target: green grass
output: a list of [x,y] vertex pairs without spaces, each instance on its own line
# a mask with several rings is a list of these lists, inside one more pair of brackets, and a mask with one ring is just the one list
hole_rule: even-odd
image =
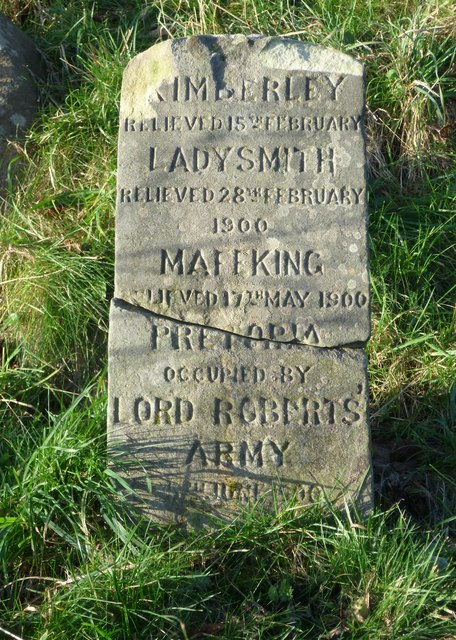
[[[456,262],[455,177],[455,16],[451,1],[390,0],[240,1],[210,3],[206,0],[97,0],[2,0],[0,8],[32,35],[47,59],[50,83],[43,84],[42,113],[21,149],[21,181],[6,195],[0,227],[0,636],[39,640],[67,637],[79,639],[232,638],[415,638],[455,638],[454,581],[456,489],[455,284]],[[164,37],[223,32],[281,34],[336,47],[365,62],[370,199],[370,224],[373,334],[369,345],[372,425],[378,510],[369,519],[358,517],[352,508],[340,515],[325,503],[306,510],[294,505],[267,515],[258,507],[213,530],[196,532],[138,524],[106,467],[106,352],[108,304],[112,293],[117,114],[122,70],[134,55]]]

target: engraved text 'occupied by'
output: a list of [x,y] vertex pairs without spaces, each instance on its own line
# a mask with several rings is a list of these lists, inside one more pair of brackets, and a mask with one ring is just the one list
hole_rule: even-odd
[[[184,498],[189,492],[201,496],[206,500],[218,502],[233,501],[247,503],[252,499],[256,500],[263,495],[271,492],[271,483],[246,481],[232,478],[226,482],[214,478],[210,480],[185,480],[177,486],[169,483],[167,490],[173,493],[175,498],[180,499]],[[297,498],[301,503],[312,503],[318,500],[322,490],[322,486],[312,483],[301,483],[297,482],[287,483],[282,479],[280,483],[280,495]]]
[[127,205],[137,203],[171,204],[192,203],[211,203],[227,205],[259,204],[317,206],[347,206],[360,204],[364,205],[366,201],[366,192],[364,187],[357,188],[344,185],[337,187],[330,186],[310,188],[255,187],[233,186],[222,186],[215,190],[206,186],[202,187],[180,186],[175,185],[163,186],[135,186],[129,187],[121,187],[119,193],[119,203]]
[[[368,303],[368,293],[360,290],[342,291],[327,290],[313,291],[285,289],[219,289],[215,290],[205,289],[182,289],[174,288],[165,288],[133,290],[127,296],[139,304],[152,304],[167,307],[177,305],[201,307],[227,308],[232,307],[245,309],[252,306],[267,308],[329,309],[336,310],[353,311],[365,307]],[[355,281],[351,281],[350,286],[357,283]]]
[[295,345],[273,341],[276,337],[283,335],[284,326],[271,325],[270,330],[264,334],[257,325],[251,325],[250,337],[232,334],[222,331],[212,331],[203,326],[179,324],[155,324],[151,326],[150,347],[152,351],[167,349],[174,351],[185,351],[198,352],[207,351],[212,352],[215,348],[219,347],[228,351],[235,350],[259,351],[280,350],[285,351],[302,349],[300,345]]
[[197,439],[195,439],[186,457],[185,464],[189,465],[196,461],[203,467],[211,466],[216,467],[233,467],[238,466],[242,468],[248,466],[261,467],[268,462],[268,458],[275,467],[281,467],[284,463],[284,455],[291,444],[287,441],[280,443],[269,439],[256,441],[255,443],[249,443],[246,439],[235,443],[217,440],[206,444]]
[[229,86],[224,83],[217,83],[208,77],[177,76],[170,82],[163,82],[151,90],[147,97],[148,103],[173,102],[220,102],[218,101],[275,103],[282,102],[303,102],[323,100],[336,101],[347,76],[309,75],[297,73],[289,76],[273,78],[267,76],[254,80],[244,78],[235,86]]

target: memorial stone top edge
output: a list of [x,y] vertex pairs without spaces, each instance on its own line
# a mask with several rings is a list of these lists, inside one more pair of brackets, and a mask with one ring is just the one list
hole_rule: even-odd
[[239,61],[239,73],[247,65],[251,68],[256,66],[260,68],[292,71],[306,71],[310,73],[335,73],[363,77],[364,67],[362,63],[351,56],[334,49],[315,44],[282,37],[255,35],[238,35],[203,35],[164,41],[156,44],[135,56],[126,66],[123,77],[120,111],[121,117],[134,115],[139,107],[145,108],[138,101],[138,95],[146,94],[157,84],[182,72],[187,65],[189,72],[193,67],[195,58],[207,57],[207,51],[218,53],[225,48],[232,49],[237,46],[241,49],[248,50],[248,58]]

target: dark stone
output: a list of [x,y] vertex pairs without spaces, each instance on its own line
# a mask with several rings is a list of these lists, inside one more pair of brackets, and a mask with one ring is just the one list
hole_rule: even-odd
[[36,79],[42,76],[44,69],[42,57],[32,41],[23,33],[4,15],[0,13],[0,194],[6,184],[6,177],[9,164],[18,153],[13,144],[9,144],[8,141],[21,141],[25,132],[31,125],[36,115],[39,103],[39,92],[37,88]]

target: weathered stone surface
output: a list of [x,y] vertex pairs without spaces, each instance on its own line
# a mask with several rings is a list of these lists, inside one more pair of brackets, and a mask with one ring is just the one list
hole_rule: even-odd
[[32,41],[28,37],[12,24],[8,18],[0,13],[0,190],[4,186],[6,173],[10,162],[17,154],[12,145],[8,145],[7,140],[13,140],[21,137],[23,133],[32,123],[38,109],[38,92],[33,77],[43,73],[43,69],[41,57]]
[[119,470],[145,500],[145,510],[160,522],[202,517],[205,512],[228,517],[239,509],[240,504],[256,501],[277,486],[285,494],[295,494],[304,503],[313,502],[322,490],[337,501],[342,495],[356,497],[361,506],[371,506],[371,490],[366,409],[367,399],[366,359],[361,349],[322,349],[309,346],[250,339],[205,327],[180,323],[114,300],[111,307],[109,356],[109,445],[118,450]]
[[352,496],[362,508],[372,506],[369,448],[366,357],[361,349],[348,348],[369,338],[365,165],[363,127],[363,75],[361,65],[346,55],[320,47],[279,38],[232,36],[204,36],[162,43],[137,56],[125,70],[121,103],[116,240],[116,296],[111,309],[109,355],[109,443],[118,454],[118,469],[144,499],[143,508],[160,522],[190,518],[201,521],[207,512],[230,518],[242,505],[271,495],[271,488],[309,504],[323,491],[336,502]]
[[116,258],[116,296],[163,315],[255,337],[325,346],[349,345],[369,338],[369,315],[367,263],[365,158],[362,118],[364,85],[362,65],[341,52],[281,38],[235,36],[204,36],[164,42],[137,56],[126,68],[122,90],[119,147]]

